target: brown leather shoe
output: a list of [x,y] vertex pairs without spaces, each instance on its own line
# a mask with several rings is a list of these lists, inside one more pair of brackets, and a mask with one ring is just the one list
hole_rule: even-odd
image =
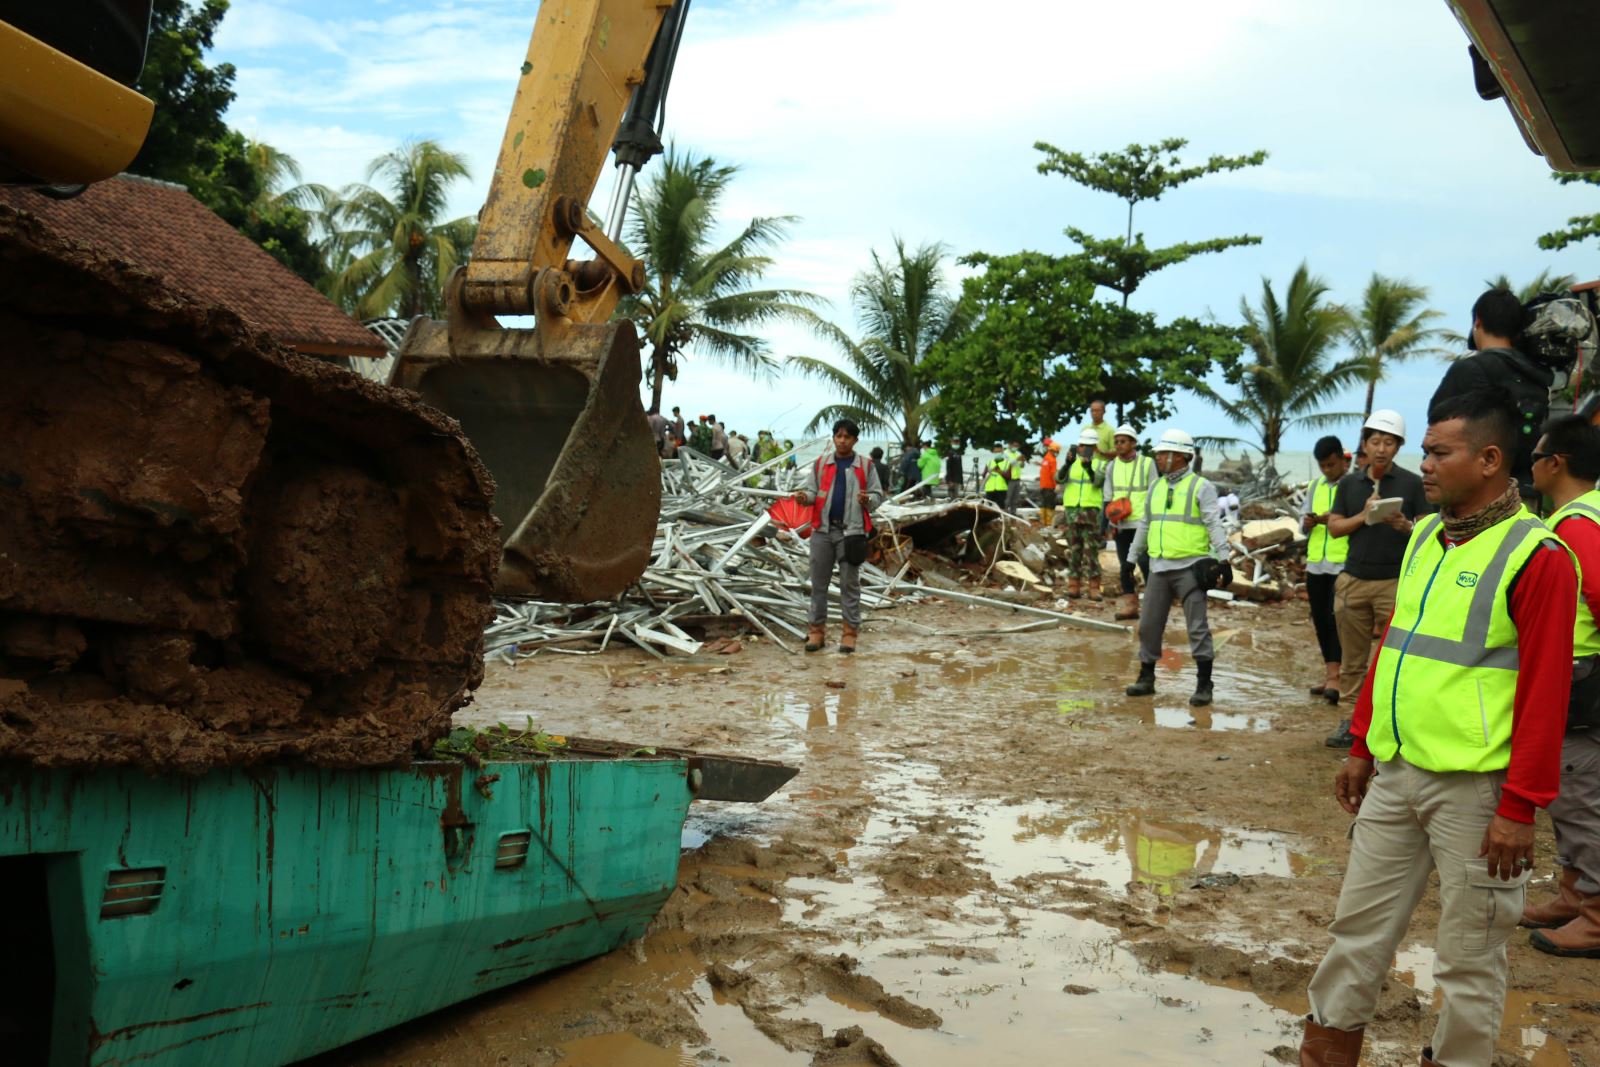
[[1436,1061],[1432,1059],[1432,1051],[1431,1047],[1425,1047],[1422,1051],[1419,1057],[1419,1067],[1441,1067]]
[[842,626],[841,641],[839,647],[840,653],[850,654],[855,651],[858,633],[857,627],[845,622]]
[[1136,594],[1121,594],[1115,611],[1114,618],[1119,621],[1139,619],[1139,602]]
[[1077,598],[1082,595],[1080,579],[1073,577],[1068,579],[1066,594],[1068,598]]
[[1578,916],[1557,929],[1537,930],[1530,936],[1530,944],[1537,950],[1561,957],[1600,958],[1600,894],[1581,896]]
[[1087,592],[1089,600],[1093,602],[1100,602],[1104,599],[1100,584],[1092,581],[1088,584]]
[[1300,1051],[1300,1067],[1356,1067],[1364,1039],[1364,1029],[1345,1031],[1319,1025],[1307,1016],[1304,1022],[1304,1034]]
[[1528,903],[1525,907],[1519,925],[1532,929],[1547,929],[1560,927],[1578,917],[1582,895],[1577,889],[1578,872],[1576,868],[1562,867],[1556,897],[1539,904]]
[[826,633],[825,626],[821,624],[809,625],[804,650],[808,652],[817,652],[826,644]]

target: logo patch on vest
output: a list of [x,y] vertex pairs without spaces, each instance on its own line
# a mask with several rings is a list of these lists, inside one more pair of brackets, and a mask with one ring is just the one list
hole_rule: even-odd
[[1466,588],[1471,588],[1475,587],[1478,581],[1479,575],[1474,572],[1459,572],[1456,578],[1456,584],[1461,587]]

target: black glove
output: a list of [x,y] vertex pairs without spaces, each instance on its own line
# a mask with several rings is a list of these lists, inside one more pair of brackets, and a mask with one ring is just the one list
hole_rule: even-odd
[[1234,574],[1230,563],[1207,557],[1201,560],[1195,565],[1196,579],[1201,589],[1226,589],[1234,581]]

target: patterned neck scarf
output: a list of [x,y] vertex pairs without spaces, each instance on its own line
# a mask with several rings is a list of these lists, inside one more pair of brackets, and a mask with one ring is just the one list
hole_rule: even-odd
[[1468,539],[1515,514],[1522,502],[1517,484],[1511,481],[1501,496],[1472,515],[1466,516],[1457,516],[1442,510],[1441,517],[1445,536],[1452,542],[1459,543]]

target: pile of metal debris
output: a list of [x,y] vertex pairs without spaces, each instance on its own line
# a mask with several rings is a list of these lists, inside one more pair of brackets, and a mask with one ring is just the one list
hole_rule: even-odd
[[[773,500],[790,495],[802,476],[788,461],[797,452],[816,452],[823,442],[806,443],[762,465],[739,470],[686,448],[662,465],[662,506],[650,564],[640,579],[617,600],[577,605],[517,599],[497,600],[495,618],[486,631],[486,659],[514,663],[543,652],[594,655],[618,643],[635,646],[654,656],[737,650],[741,639],[767,639],[789,652],[799,653],[805,635],[810,595],[808,547],[800,536],[775,525],[766,510]],[[905,503],[914,490],[887,501],[875,514],[881,530],[874,556],[862,568],[862,604],[869,611],[888,609],[904,601],[929,596],[1007,608],[1036,617],[1036,625],[1076,625],[1126,632],[1123,626],[1038,606],[1038,592],[1021,597],[968,592],[964,583],[934,567],[935,556],[917,546],[968,549],[999,569],[1006,553],[1044,565],[1048,551],[1029,525],[976,498],[932,505]],[[829,588],[830,619],[838,620],[839,592],[836,580]]]

